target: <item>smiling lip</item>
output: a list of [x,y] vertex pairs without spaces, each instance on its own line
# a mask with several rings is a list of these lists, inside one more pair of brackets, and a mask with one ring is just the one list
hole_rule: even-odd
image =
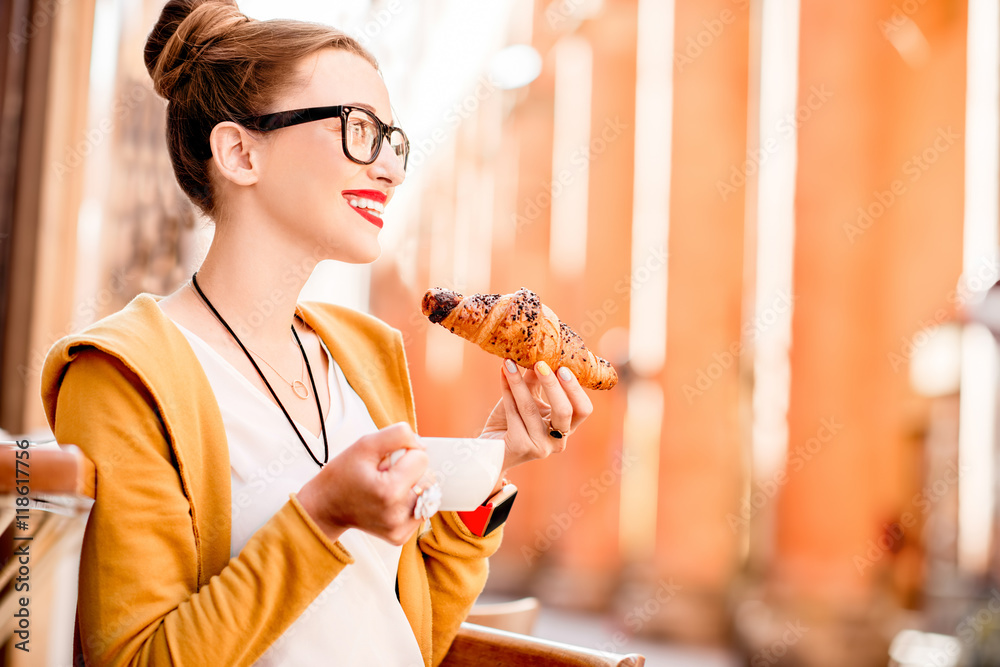
[[342,193],[345,198],[364,198],[372,200],[384,205],[387,200],[387,196],[384,192],[373,190],[353,190],[351,191],[343,191]]
[[355,190],[353,191],[343,191],[342,194],[347,202],[357,213],[376,226],[381,229],[384,225],[381,216],[387,200],[387,195],[382,192],[374,190]]

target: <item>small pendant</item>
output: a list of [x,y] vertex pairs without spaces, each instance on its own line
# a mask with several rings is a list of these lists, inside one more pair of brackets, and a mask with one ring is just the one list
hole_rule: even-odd
[[298,398],[303,399],[307,399],[309,396],[309,391],[302,381],[296,380],[291,384],[291,388]]

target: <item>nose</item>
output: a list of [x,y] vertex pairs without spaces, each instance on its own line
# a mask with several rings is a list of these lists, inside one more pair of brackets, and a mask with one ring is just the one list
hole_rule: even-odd
[[376,159],[369,167],[368,171],[371,178],[382,181],[391,187],[399,186],[405,178],[405,172],[402,158],[398,156],[389,144],[388,138],[386,138]]

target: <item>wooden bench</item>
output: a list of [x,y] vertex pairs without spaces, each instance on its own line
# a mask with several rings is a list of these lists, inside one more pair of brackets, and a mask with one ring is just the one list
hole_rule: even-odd
[[598,651],[467,623],[463,623],[451,648],[440,667],[478,667],[515,665],[519,667],[642,667],[645,663],[645,657],[635,654],[622,655]]

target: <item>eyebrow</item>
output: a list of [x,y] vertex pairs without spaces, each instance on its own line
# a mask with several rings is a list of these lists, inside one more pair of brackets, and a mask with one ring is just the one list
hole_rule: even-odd
[[[360,102],[349,102],[344,106],[355,106],[364,108],[370,111],[377,117],[378,115],[376,109],[372,106],[366,103]],[[394,124],[394,123],[390,115],[390,120],[386,123],[391,126]]]

